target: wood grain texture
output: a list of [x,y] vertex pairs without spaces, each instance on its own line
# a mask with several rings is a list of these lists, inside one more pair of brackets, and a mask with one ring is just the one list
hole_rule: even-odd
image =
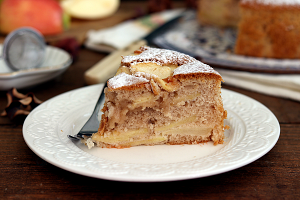
[[[82,176],[64,170],[47,163],[32,152],[25,142],[22,135],[22,125],[25,118],[21,116],[12,121],[5,117],[0,117],[0,199],[123,199],[230,199],[300,199],[300,102],[269,96],[223,84],[224,88],[246,95],[262,103],[274,113],[280,122],[281,134],[278,142],[272,150],[264,156],[256,161],[238,169],[214,176],[183,181],[156,183],[129,183],[109,181]],[[44,101],[68,91],[86,86],[83,76],[85,71],[107,55],[82,48],[77,61],[73,63],[67,71],[58,78],[28,89],[20,90],[23,94],[32,91],[40,99]],[[5,92],[0,91],[0,112],[7,104]]]

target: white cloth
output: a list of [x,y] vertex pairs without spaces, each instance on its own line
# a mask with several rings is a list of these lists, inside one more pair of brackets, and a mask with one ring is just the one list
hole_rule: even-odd
[[237,71],[221,69],[217,69],[223,78],[226,84],[257,92],[264,94],[291,99],[293,100],[300,101],[300,75],[287,75],[277,74],[279,75],[273,74],[263,74]]
[[136,41],[146,36],[152,31],[159,26],[171,20],[180,15],[183,11],[183,9],[175,9],[173,10],[168,10],[157,13],[134,20],[129,20],[115,26],[109,28],[98,30],[92,30],[88,31],[87,35],[87,39],[84,45],[88,48],[99,51],[110,52],[117,50],[123,49],[131,44]]

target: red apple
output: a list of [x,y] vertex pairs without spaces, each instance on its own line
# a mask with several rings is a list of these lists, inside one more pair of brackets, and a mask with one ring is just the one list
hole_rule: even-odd
[[53,0],[3,0],[0,6],[0,31],[4,33],[8,33],[16,29],[21,27],[28,26],[32,27],[40,31],[44,35],[48,35],[57,34],[63,32],[65,26],[68,25],[68,20],[66,19],[62,9],[57,1]]

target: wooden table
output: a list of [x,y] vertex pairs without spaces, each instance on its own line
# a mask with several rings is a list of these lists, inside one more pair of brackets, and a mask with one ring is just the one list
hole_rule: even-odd
[[[182,181],[153,183],[131,183],[110,181],[86,177],[69,172],[47,163],[31,151],[24,141],[22,134],[22,127],[25,117],[19,117],[12,121],[5,117],[0,117],[0,139],[1,143],[0,154],[0,199],[16,199],[20,198],[35,199],[152,199],[300,199],[300,120],[300,103],[286,99],[273,97],[229,86],[223,85],[224,88],[244,94],[255,99],[263,104],[271,110],[279,120],[281,128],[281,134],[279,140],[273,149],[263,157],[239,169],[210,177]],[[29,89],[20,90],[23,94],[31,91],[40,99],[44,101],[68,91],[86,86],[83,77],[83,73],[97,62],[106,56],[106,54],[91,51],[82,47],[77,61],[73,63],[67,71],[59,77],[53,80]],[[7,101],[5,91],[0,91],[0,111],[5,108]],[[101,21],[115,23],[119,21],[120,14],[116,18],[112,17]],[[123,4],[121,8],[125,8],[129,4]],[[81,22],[85,24],[90,22]]]

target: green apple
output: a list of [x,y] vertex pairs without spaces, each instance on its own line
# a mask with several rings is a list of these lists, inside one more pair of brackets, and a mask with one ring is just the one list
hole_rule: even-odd
[[2,0],[0,7],[0,31],[7,34],[14,30],[18,28],[27,26],[32,27],[40,31],[44,35],[50,35],[57,34],[63,32],[65,28],[70,24],[70,19],[66,15],[58,2],[54,0]]

